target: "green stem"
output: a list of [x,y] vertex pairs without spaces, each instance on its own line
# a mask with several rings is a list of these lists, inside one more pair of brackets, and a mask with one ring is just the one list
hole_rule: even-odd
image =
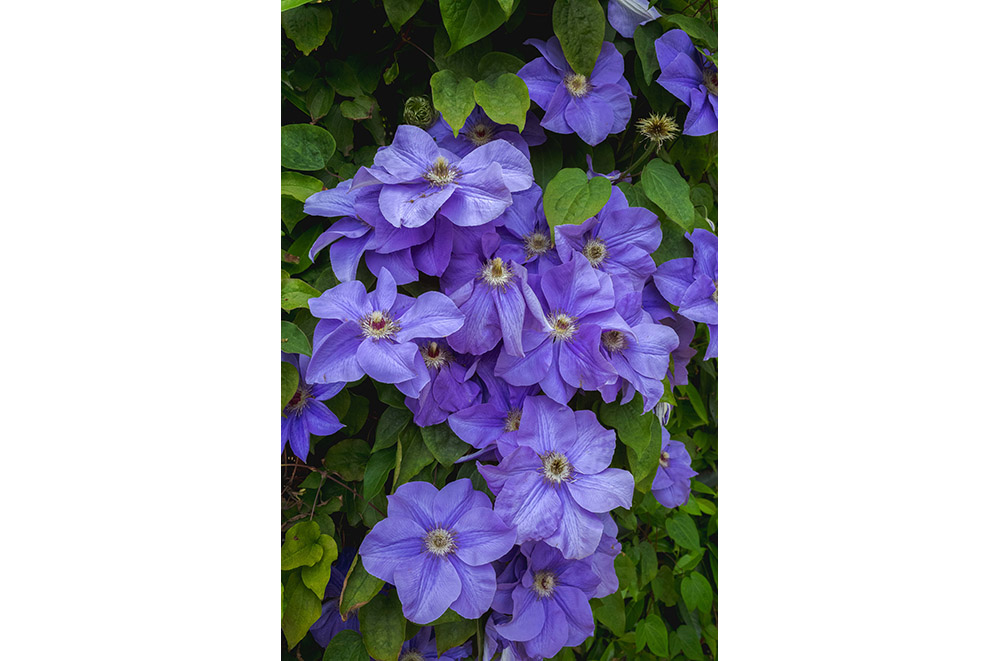
[[621,178],[628,176],[641,164],[642,164],[656,151],[658,147],[654,141],[648,148],[636,161],[632,163],[624,173],[622,173]]

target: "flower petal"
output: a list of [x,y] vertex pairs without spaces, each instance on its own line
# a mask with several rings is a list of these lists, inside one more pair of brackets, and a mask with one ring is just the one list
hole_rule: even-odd
[[516,537],[516,531],[501,520],[499,516],[492,511],[490,507],[467,509],[456,522],[454,527],[458,536],[456,554],[462,561],[472,565],[483,565],[495,561],[511,549]]
[[575,479],[567,485],[574,500],[587,511],[598,513],[608,512],[616,507],[631,508],[632,497],[634,486],[634,479],[630,472],[620,469],[608,468],[595,475],[577,475]]
[[452,196],[456,189],[454,183],[442,187],[432,186],[427,182],[408,184],[388,184],[383,186],[379,194],[379,207],[386,220],[395,227],[419,227],[427,223],[444,203]]
[[412,564],[423,552],[423,537],[426,532],[412,520],[398,519],[384,519],[376,524],[364,539],[359,549],[363,566],[368,573],[385,581],[393,582],[396,570],[400,567]]
[[568,460],[579,473],[590,474],[599,473],[610,465],[614,453],[616,436],[614,431],[606,429],[598,422],[595,414],[590,410],[572,411],[576,432],[572,442],[565,452]]
[[565,112],[565,119],[567,124],[583,141],[592,146],[599,144],[607,137],[614,123],[614,109],[600,97],[588,94],[587,96],[579,98],[571,98]]
[[325,291],[319,296],[308,301],[309,309],[313,316],[323,319],[337,319],[343,321],[357,321],[373,310],[368,298],[364,285],[360,281],[352,280],[338,285]]
[[357,351],[357,362],[372,379],[384,383],[399,383],[410,380],[417,375],[413,367],[414,356],[418,351],[416,344],[409,342],[397,344],[384,340],[369,340],[362,341]]
[[468,619],[476,619],[489,610],[496,592],[496,573],[491,565],[471,566],[453,555],[446,557],[455,570],[461,583],[461,592],[450,608],[461,616]]
[[422,176],[427,170],[431,162],[438,156],[439,150],[432,137],[425,131],[415,126],[403,124],[398,127],[391,145],[376,152],[374,159],[374,166],[380,168],[401,179],[416,179]]
[[313,355],[306,372],[306,382],[311,383],[321,383],[350,382],[361,378],[365,374],[356,357],[359,347],[364,340],[359,325],[353,322],[345,322],[313,346]]
[[494,510],[506,524],[514,526],[517,532],[517,543],[529,540],[541,540],[549,538],[556,530],[559,524],[561,505],[555,489],[537,472],[525,471],[508,477],[496,500]]
[[388,504],[387,515],[394,520],[401,518],[408,518],[414,521],[426,532],[436,527],[433,514],[433,503],[438,491],[433,485],[427,482],[419,481],[415,482],[409,482],[399,486],[392,495],[388,495]]
[[399,319],[400,329],[395,338],[400,342],[408,342],[414,338],[437,338],[446,337],[464,325],[464,317],[452,301],[442,293],[430,291],[420,295],[413,304]]
[[461,594],[462,585],[454,566],[445,558],[424,552],[398,567],[393,578],[402,606],[403,613],[406,619],[418,624],[428,624],[442,615]]
[[576,503],[568,490],[564,488],[557,490],[560,503],[558,522],[557,527],[553,534],[544,539],[546,543],[560,550],[566,559],[580,559],[585,558],[593,553],[599,544],[604,526],[597,515],[586,510]]
[[513,591],[512,597],[514,606],[513,611],[514,615],[510,622],[496,626],[497,633],[510,641],[528,641],[537,637],[546,623],[545,618],[545,610],[541,600],[528,590],[521,586],[516,586]]

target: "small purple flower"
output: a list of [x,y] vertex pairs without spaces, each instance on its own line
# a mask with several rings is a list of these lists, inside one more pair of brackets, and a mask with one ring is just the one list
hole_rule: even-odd
[[688,35],[682,29],[671,29],[655,41],[654,45],[661,72],[657,80],[659,84],[690,108],[682,132],[687,135],[698,136],[708,135],[718,130],[718,69],[705,55],[697,50]]
[[477,147],[484,145],[494,140],[505,140],[518,149],[521,153],[530,158],[529,147],[541,144],[545,141],[546,137],[537,117],[529,111],[526,116],[524,132],[519,132],[516,126],[508,124],[500,125],[488,117],[481,107],[477,105],[467,119],[456,138],[451,126],[441,116],[427,131],[443,149],[447,150],[460,157],[464,157]]
[[608,20],[612,27],[623,37],[632,38],[637,27],[662,16],[655,8],[649,7],[650,3],[646,0],[608,0]]
[[621,171],[615,170],[606,174],[596,172],[593,168],[592,156],[589,154],[586,155],[587,169],[587,176],[588,180],[592,179],[595,177],[602,177],[608,179],[613,183],[623,182],[630,183],[632,179],[631,175],[623,177]]
[[631,507],[634,480],[630,472],[609,467],[615,447],[615,433],[600,426],[593,411],[577,411],[542,397],[525,400],[516,449],[495,466],[477,464],[490,489],[496,495],[495,512],[517,531],[516,543],[539,540],[560,549],[567,558],[578,559],[592,555],[599,545],[604,527],[599,515],[618,507]]
[[312,314],[321,320],[314,334],[314,354],[306,374],[308,383],[352,382],[367,374],[378,382],[395,384],[406,395],[416,398],[430,379],[415,339],[446,337],[462,326],[464,319],[452,301],[439,292],[426,292],[416,299],[397,294],[395,281],[387,269],[381,269],[374,292],[367,293],[363,284],[356,280],[343,283],[308,301]]
[[449,607],[464,618],[476,619],[488,610],[496,592],[496,572],[490,563],[504,555],[512,547],[515,533],[493,512],[489,498],[484,493],[474,490],[469,479],[459,479],[446,485],[439,491],[428,482],[412,482],[401,485],[388,499],[388,516],[374,526],[362,543],[359,551],[365,569],[371,574],[396,586],[404,616],[413,623],[426,624],[440,617]]
[[705,358],[717,357],[718,321],[718,237],[705,229],[697,229],[685,235],[693,245],[694,254],[693,258],[681,258],[668,261],[659,266],[653,276],[653,281],[662,296],[670,303],[678,306],[677,313],[691,320],[706,323],[709,327],[711,338]]
[[295,365],[299,373],[299,386],[282,412],[281,429],[282,453],[289,444],[293,452],[301,461],[306,461],[310,448],[310,435],[327,436],[335,433],[344,427],[335,414],[325,405],[320,403],[333,397],[344,387],[345,382],[334,382],[326,384],[308,384],[304,376],[308,371],[310,360],[309,356],[283,353],[282,360]]
[[437,653],[435,636],[433,627],[423,627],[413,638],[403,644],[398,661],[459,661],[473,655],[472,642],[468,641],[464,644],[447,650],[439,657]]
[[310,628],[310,632],[317,643],[324,648],[328,646],[331,639],[341,631],[347,628],[360,633],[359,622],[356,612],[352,612],[345,622],[341,617],[339,611],[339,601],[346,577],[357,551],[352,547],[342,549],[335,564],[331,568],[331,575],[325,591],[320,618]]
[[623,284],[625,288],[636,291],[641,290],[647,279],[657,269],[651,255],[662,241],[662,231],[656,214],[642,207],[630,207],[625,196],[617,187],[613,187],[610,199],[596,216],[588,219],[579,225],[563,224],[555,228],[557,250],[563,262],[569,262],[573,251],[581,253],[594,268],[602,270],[611,275],[614,282]]
[[562,134],[577,133],[587,144],[594,146],[605,140],[609,133],[617,133],[625,129],[631,116],[631,90],[624,76],[624,59],[611,42],[604,42],[593,71],[586,74],[573,71],[564,56],[557,37],[552,37],[546,42],[531,38],[524,43],[537,47],[542,56],[526,64],[518,73],[528,87],[530,99],[546,110],[540,124],[543,128]]
[[691,467],[691,458],[684,444],[679,441],[671,440],[665,428],[662,431],[662,443],[659,464],[652,485],[652,492],[654,496],[664,507],[671,508],[681,506],[687,502],[691,489],[691,478],[698,474]]
[[673,311],[669,304],[661,295],[654,282],[650,281],[643,290],[643,310],[651,315],[654,320],[658,321],[671,328],[676,332],[679,342],[677,348],[671,352],[672,369],[668,373],[668,379],[672,385],[688,385],[688,379],[687,366],[692,358],[696,355],[697,351],[691,347],[696,331],[695,323]]
[[509,261],[514,261],[524,265],[530,275],[538,275],[562,263],[553,244],[551,230],[544,215],[543,204],[543,190],[536,184],[527,190],[513,195],[513,203],[496,221],[500,244],[496,251],[496,256]]
[[525,651],[530,658],[552,658],[562,647],[579,645],[594,633],[593,614],[588,600],[594,596],[600,580],[594,573],[588,561],[567,559],[555,549],[545,544],[529,542],[521,547],[521,552],[528,558],[526,567],[512,591],[511,621],[495,625],[495,631],[498,636],[510,641],[523,642]]
[[407,397],[405,403],[414,414],[414,423],[422,427],[431,426],[445,421],[451,413],[467,408],[479,400],[480,387],[470,379],[473,361],[471,357],[455,353],[444,339],[419,342],[419,351],[429,376],[429,381],[421,390],[418,398]]
[[438,212],[456,225],[471,226],[487,223],[501,214],[511,203],[511,193],[527,189],[532,181],[531,165],[527,158],[508,142],[496,140],[475,149],[463,158],[439,147],[428,133],[415,126],[400,124],[391,145],[381,149],[375,154],[373,167],[361,167],[353,180],[352,189],[373,185],[379,186],[379,207],[386,220],[395,227],[418,227],[426,224]]

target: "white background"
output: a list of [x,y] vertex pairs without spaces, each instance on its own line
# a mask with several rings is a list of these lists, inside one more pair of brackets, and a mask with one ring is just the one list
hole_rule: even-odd
[[[989,658],[996,653],[998,431],[997,208],[996,4],[988,3],[877,2],[842,4],[773,1],[722,4],[724,99],[721,137],[722,358],[721,373],[721,647],[726,660],[925,659]],[[2,52],[4,365],[3,426],[3,657],[7,658],[277,659],[279,653],[277,264],[279,122],[278,3],[87,3],[50,0],[7,7]]]

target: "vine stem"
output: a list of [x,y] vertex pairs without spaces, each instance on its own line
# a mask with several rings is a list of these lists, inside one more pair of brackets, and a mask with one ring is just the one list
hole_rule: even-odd
[[632,164],[628,168],[620,177],[620,179],[630,175],[635,168],[647,160],[658,148],[656,144],[652,143],[642,155]]

